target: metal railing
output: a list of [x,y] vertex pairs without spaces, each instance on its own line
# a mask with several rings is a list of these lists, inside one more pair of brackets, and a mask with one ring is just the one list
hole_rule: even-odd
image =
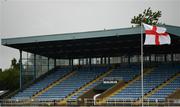
[[[141,105],[141,101],[136,100],[138,99],[127,98],[109,99],[102,102],[103,99],[96,99],[96,101],[91,98],[86,98],[84,99],[68,99],[66,105],[69,106],[97,106],[101,105],[102,106],[137,106]],[[41,100],[31,99],[26,99],[20,98],[22,99],[1,99],[0,102],[0,106],[55,106],[62,105],[59,102],[59,100],[39,99]],[[144,105],[147,106],[180,106],[180,99],[167,99],[157,98],[153,99],[151,98],[147,98],[149,99],[144,99]]]

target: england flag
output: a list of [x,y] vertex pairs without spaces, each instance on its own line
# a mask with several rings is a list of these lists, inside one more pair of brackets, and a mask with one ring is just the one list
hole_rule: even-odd
[[166,28],[161,27],[153,26],[147,24],[143,24],[145,29],[146,36],[144,45],[158,45],[171,44],[171,39],[169,35],[166,31]]

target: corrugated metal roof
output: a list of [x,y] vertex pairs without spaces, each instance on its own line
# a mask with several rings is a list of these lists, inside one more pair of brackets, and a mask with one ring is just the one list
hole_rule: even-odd
[[94,31],[84,32],[74,33],[58,34],[48,35],[38,36],[34,36],[24,37],[14,38],[2,39],[2,43],[3,45],[6,44],[14,44],[29,43],[38,42],[55,41],[69,40],[78,39],[82,39],[93,38],[106,37],[118,35],[118,36],[125,35],[134,34],[138,34],[139,32],[139,28],[126,28],[122,29],[116,29],[108,30]]
[[[140,34],[141,30],[140,27],[132,27],[130,28],[113,29],[107,30],[94,31],[84,32],[72,33],[58,34],[48,35],[36,36],[22,37],[12,38],[8,38],[2,39],[2,45],[6,45],[19,44],[30,43],[39,42],[56,41],[72,40],[79,39],[97,38],[104,37],[116,36],[120,36],[136,34]],[[180,36],[180,27],[168,25],[162,25],[167,28],[167,32],[173,34],[177,36]]]

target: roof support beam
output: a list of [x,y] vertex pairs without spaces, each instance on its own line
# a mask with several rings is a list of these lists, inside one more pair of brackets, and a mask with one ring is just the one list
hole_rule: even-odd
[[54,68],[56,68],[56,57],[54,60]]
[[34,75],[34,80],[36,80],[36,75],[37,74],[36,70],[37,72],[36,67],[36,54],[34,54],[34,73],[33,77]]
[[22,76],[23,69],[22,60],[22,50],[19,50],[20,54],[19,66],[20,70],[19,73],[20,71],[20,82],[19,80],[20,84],[20,91],[22,91],[23,86],[22,85],[23,81],[22,80],[23,77]]

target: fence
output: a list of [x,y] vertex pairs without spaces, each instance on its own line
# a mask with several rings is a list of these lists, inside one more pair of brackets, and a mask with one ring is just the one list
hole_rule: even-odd
[[[67,101],[66,105],[69,106],[100,106],[98,105],[105,106],[139,106],[141,105],[141,101],[136,99],[126,98],[110,99],[103,101],[103,99],[96,99],[96,101],[91,98],[88,98],[84,99],[71,99],[67,100]],[[0,100],[0,106],[53,106],[62,105],[59,102],[59,100],[55,100],[43,99],[39,100],[29,99],[22,99],[24,100],[16,99],[17,100],[9,99],[2,99],[4,100]],[[154,99],[150,98],[148,99],[144,99],[144,103],[142,103],[146,106],[177,106],[179,107],[180,105],[180,99],[164,99],[158,98]]]

